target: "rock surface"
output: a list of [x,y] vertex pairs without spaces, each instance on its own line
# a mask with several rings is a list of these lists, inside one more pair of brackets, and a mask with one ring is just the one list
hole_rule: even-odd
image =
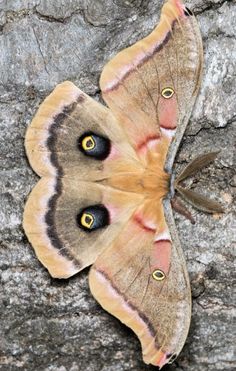
[[[133,333],[114,318],[102,310],[89,293],[87,278],[88,269],[67,281],[53,280],[38,261],[22,230],[21,222],[25,199],[37,180],[27,161],[24,150],[24,133],[39,104],[58,83],[66,79],[71,80],[90,95],[99,98],[98,79],[104,64],[120,50],[146,35],[157,22],[162,1],[156,0],[0,0],[0,240],[0,370],[95,371],[155,370],[156,368],[143,364],[139,343]],[[232,371],[236,369],[234,320],[235,316],[235,296],[233,292],[233,250],[236,246],[236,206],[234,202],[236,182],[235,168],[236,164],[236,5],[235,1],[217,0],[212,1],[190,0],[187,5],[198,15],[204,42],[205,66],[202,87],[176,162],[177,168],[185,164],[196,155],[209,150],[222,149],[215,163],[192,179],[192,185],[216,198],[222,198],[227,213],[216,218],[192,210],[197,222],[193,227],[184,217],[176,216],[176,222],[189,268],[193,297],[193,308],[191,329],[184,349],[174,364],[164,369],[171,371],[213,371],[217,370]]]

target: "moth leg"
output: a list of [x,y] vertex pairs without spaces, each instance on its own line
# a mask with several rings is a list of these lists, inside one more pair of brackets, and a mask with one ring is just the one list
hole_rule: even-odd
[[175,196],[171,199],[171,204],[173,209],[178,213],[184,216],[193,224],[195,224],[195,220],[190,212],[182,202]]

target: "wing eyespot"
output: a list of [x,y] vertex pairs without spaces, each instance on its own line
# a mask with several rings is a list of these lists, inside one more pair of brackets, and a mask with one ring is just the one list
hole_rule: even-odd
[[92,157],[96,160],[104,160],[109,156],[111,149],[111,144],[110,140],[106,137],[102,135],[92,132],[86,132],[78,138],[77,143],[79,150],[86,156]]
[[89,151],[95,148],[95,144],[96,145],[94,140],[92,136],[87,136],[82,140],[82,144],[81,144],[83,148],[85,151]]
[[160,281],[164,280],[166,276],[164,272],[162,270],[158,269],[156,270],[152,273],[152,276],[155,280]]
[[162,97],[166,99],[170,99],[174,94],[175,93],[173,89],[169,87],[165,88],[164,88],[161,93]]
[[81,222],[82,226],[86,228],[91,229],[94,222],[94,216],[89,213],[84,212],[81,217]]
[[87,232],[91,232],[98,229],[106,227],[110,223],[110,219],[109,212],[105,206],[103,205],[98,204],[96,205],[90,206],[85,208],[80,211],[76,218],[77,220],[77,225],[82,229]]

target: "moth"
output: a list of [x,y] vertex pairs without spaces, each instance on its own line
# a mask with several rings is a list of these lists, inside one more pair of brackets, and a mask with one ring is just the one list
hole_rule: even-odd
[[28,158],[32,167],[41,178],[30,194],[25,207],[23,226],[38,258],[54,278],[68,278],[90,265],[89,283],[91,292],[102,307],[132,329],[138,337],[141,343],[144,362],[161,367],[167,363],[171,363],[180,352],[185,342],[189,329],[191,313],[191,293],[186,265],[174,222],[171,205],[176,190],[196,206],[209,212],[222,211],[219,205],[183,187],[180,182],[215,159],[216,152],[200,156],[195,160],[175,179],[173,173],[173,165],[176,153],[190,116],[200,85],[203,57],[201,36],[197,22],[191,11],[179,0],[168,0],[163,6],[159,23],[151,34],[135,44],[117,54],[103,69],[100,81],[102,96],[107,106],[101,104],[91,98],[70,82],[60,83],[41,105],[26,133],[25,145]]

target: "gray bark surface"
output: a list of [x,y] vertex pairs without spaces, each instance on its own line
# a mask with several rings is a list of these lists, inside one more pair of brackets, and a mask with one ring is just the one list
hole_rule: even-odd
[[[38,179],[29,166],[24,150],[24,137],[26,129],[40,103],[58,83],[64,80],[70,80],[87,93],[98,99],[100,95],[98,83],[99,76],[105,63],[119,51],[149,33],[158,21],[162,0],[0,0],[0,264],[0,370],[81,371],[120,371],[131,370],[140,371],[157,369],[143,364],[139,342],[133,333],[99,306],[89,292],[87,277],[88,269],[67,281],[52,279],[37,259],[23,232],[22,225],[22,214],[26,197]],[[225,214],[218,217],[191,210],[197,222],[194,226],[182,216],[176,215],[176,222],[190,274],[193,299],[192,321],[189,335],[184,349],[174,364],[164,369],[171,371],[209,371],[222,370],[232,371],[236,369],[235,346],[235,294],[233,290],[234,270],[234,259],[233,250],[236,246],[235,194],[236,180],[235,170],[236,160],[236,1],[217,1],[191,0],[186,3],[197,15],[203,35],[205,64],[202,87],[176,161],[177,171],[197,155],[208,151],[221,150],[217,160],[190,180],[188,184],[202,192],[222,201],[226,210]]]

